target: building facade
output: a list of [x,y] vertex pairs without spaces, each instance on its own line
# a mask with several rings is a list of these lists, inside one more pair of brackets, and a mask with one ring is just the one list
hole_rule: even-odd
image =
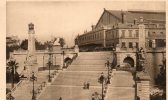
[[137,49],[142,47],[144,49],[145,53],[145,68],[148,72],[151,79],[150,83],[154,84],[155,80],[160,71],[160,69],[159,65],[162,65],[164,60],[167,58],[165,57],[166,51],[165,49],[166,45],[166,27],[165,29],[166,21],[166,17],[165,12],[155,11],[122,11],[108,10],[104,9],[104,11],[100,18],[95,26],[92,26],[92,30],[76,37],[75,42],[77,44],[78,44],[80,49],[88,49],[97,50],[94,48],[106,48],[111,47],[116,48],[114,54],[116,55],[115,60],[117,65],[116,66],[120,65],[120,66],[125,64],[126,63],[130,64],[132,68],[133,67],[136,68],[138,63],[136,55],[137,51]]
[[122,11],[108,10],[104,9],[104,11],[97,23],[97,24],[92,26],[92,30],[88,32],[85,31],[84,34],[77,36],[77,38],[75,40],[75,44],[78,44],[80,48],[81,47],[89,47],[91,44],[91,46],[100,47],[116,47],[117,45],[124,49],[136,47],[138,47],[139,35],[141,35],[140,30],[139,32],[140,26],[139,28],[140,20],[143,20],[144,28],[145,34],[144,32],[145,38],[145,42],[146,48],[152,48],[152,45],[159,48],[161,47],[165,47],[166,40],[166,33],[165,24],[166,26],[165,12],[147,11]]

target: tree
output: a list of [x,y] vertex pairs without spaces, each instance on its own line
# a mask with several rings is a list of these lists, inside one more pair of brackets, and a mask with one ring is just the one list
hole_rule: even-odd
[[[9,60],[11,61],[7,62],[7,67],[8,65],[7,72],[8,72],[11,74],[6,76],[8,76],[9,79],[9,76],[11,76],[10,77],[12,81],[11,83],[13,84],[11,84],[13,89],[14,85],[14,83],[19,81],[19,77],[17,72],[16,71],[17,67],[18,69],[18,62],[17,64],[16,60]],[[15,78],[15,76],[16,76],[16,77]]]
[[[41,42],[36,39],[35,40],[35,44],[36,50],[44,50],[45,49],[45,45],[41,43]],[[28,39],[24,39],[26,40],[23,40],[20,46],[20,48],[24,49],[25,50],[29,49],[28,48]]]
[[28,39],[24,39],[21,43],[20,48],[26,50],[28,49]]
[[60,38],[59,42],[61,47],[63,47],[65,45],[65,41],[64,38]]
[[158,66],[160,66],[160,72],[157,77],[156,79],[156,83],[159,87],[162,91],[163,89],[163,93],[162,96],[163,100],[166,100],[166,59],[164,59],[163,62],[163,64]]
[[45,50],[45,45],[40,42],[41,41],[35,40],[36,51],[37,50]]
[[6,45],[6,59],[9,59],[10,53],[10,52],[14,52],[12,51],[19,49],[19,45],[15,45],[11,46]]

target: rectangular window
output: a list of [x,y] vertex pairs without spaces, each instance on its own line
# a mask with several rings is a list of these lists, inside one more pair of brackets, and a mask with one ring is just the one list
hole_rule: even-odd
[[165,47],[166,46],[165,41],[164,39],[156,39],[156,47]]
[[122,30],[122,32],[121,37],[125,37],[125,30]]
[[163,32],[160,32],[160,35],[163,35]]
[[154,32],[153,31],[152,36],[156,36],[156,33]]
[[114,32],[112,32],[112,38],[114,38]]
[[126,46],[125,42],[122,42],[122,44],[121,48],[126,48]]
[[151,35],[149,31],[148,33],[148,37],[152,36]]
[[139,46],[138,42],[136,42],[136,48],[140,47]]
[[129,48],[133,48],[133,43],[131,42],[129,42]]
[[148,43],[149,43],[149,47],[152,48],[152,40],[149,40]]
[[118,36],[117,37],[118,34],[118,30],[116,30],[116,39]]
[[136,37],[139,37],[139,32],[140,31],[136,30]]
[[132,37],[132,30],[129,30],[129,37]]

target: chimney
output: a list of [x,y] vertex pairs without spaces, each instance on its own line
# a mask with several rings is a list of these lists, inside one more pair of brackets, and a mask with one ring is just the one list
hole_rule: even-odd
[[140,23],[143,23],[144,21],[143,17],[141,15],[140,17],[139,20],[140,18]]
[[125,22],[125,14],[122,10],[121,12],[122,22],[123,25]]
[[92,27],[92,32],[95,28],[95,25],[90,26]]
[[134,22],[134,26],[137,22],[137,19],[135,17]]

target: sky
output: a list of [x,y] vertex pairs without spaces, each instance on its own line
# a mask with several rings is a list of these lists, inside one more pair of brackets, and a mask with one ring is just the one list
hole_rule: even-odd
[[35,27],[35,36],[39,41],[43,42],[49,40],[53,37],[62,37],[64,38],[67,45],[70,46],[74,45],[74,38],[79,34],[83,34],[84,30],[90,31],[91,29],[91,25],[95,25],[99,19],[104,10],[104,8],[108,10],[126,10],[130,9],[137,10],[156,10],[163,11],[167,8],[164,6],[166,6],[165,2],[155,1],[102,1],[49,1],[51,2],[43,1],[12,1],[8,1],[7,4],[7,10],[6,14],[7,22],[7,28],[6,32],[7,36],[10,35],[16,35],[22,40],[26,38],[28,38],[28,25],[30,22],[34,23]]

